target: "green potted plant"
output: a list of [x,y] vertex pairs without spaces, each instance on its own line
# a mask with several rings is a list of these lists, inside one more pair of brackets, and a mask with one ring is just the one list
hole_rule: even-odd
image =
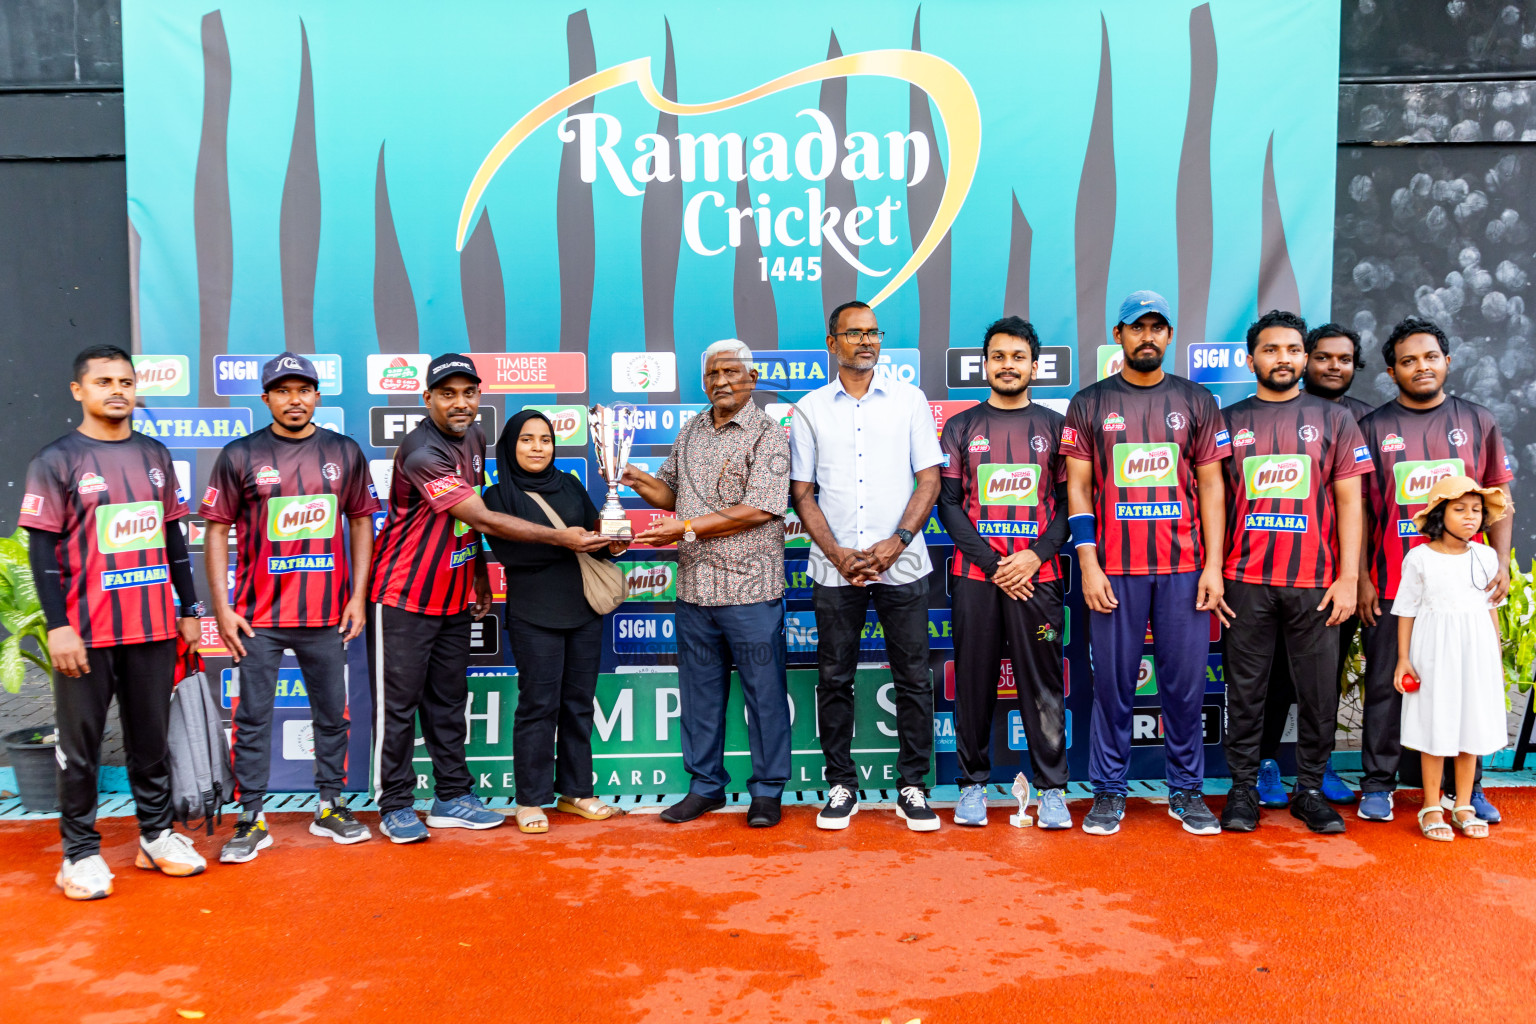
[[[12,536],[0,539],[0,626],[6,635],[0,642],[0,686],[10,693],[18,692],[23,682],[28,661],[51,677],[52,671],[46,624],[29,562],[27,532],[19,527]],[[51,724],[12,731],[1,737],[13,766],[22,803],[31,812],[57,811],[56,727]],[[37,650],[30,649],[24,641],[32,640]]]

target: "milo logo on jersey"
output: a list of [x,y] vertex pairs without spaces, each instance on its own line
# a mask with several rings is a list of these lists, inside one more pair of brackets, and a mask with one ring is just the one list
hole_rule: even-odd
[[619,563],[628,584],[628,600],[653,602],[676,601],[676,564],[668,561]]
[[1121,487],[1173,487],[1178,485],[1177,469],[1179,456],[1179,446],[1176,442],[1154,444],[1119,443],[1114,446],[1113,455],[1115,484]]
[[1424,504],[1435,483],[1442,479],[1465,474],[1463,459],[1454,458],[1441,460],[1405,461],[1394,464],[1397,503],[1402,506]]
[[982,505],[1036,506],[1039,500],[1038,489],[1040,467],[1033,464],[987,464],[977,467],[977,489]]
[[1305,499],[1311,495],[1311,458],[1308,454],[1281,456],[1248,456],[1243,461],[1243,472],[1248,499]]
[[270,498],[268,509],[268,539],[273,542],[332,538],[335,534],[337,497],[328,494]]
[[159,501],[147,501],[102,505],[96,509],[97,540],[100,551],[110,554],[151,549],[161,549],[165,546],[162,526],[163,508]]

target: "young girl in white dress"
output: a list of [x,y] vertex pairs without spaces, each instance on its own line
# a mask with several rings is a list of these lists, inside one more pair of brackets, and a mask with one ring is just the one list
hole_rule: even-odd
[[[1426,838],[1441,841],[1453,840],[1452,824],[1470,838],[1486,838],[1488,825],[1476,816],[1470,802],[1477,758],[1501,750],[1507,743],[1503,672],[1497,617],[1486,589],[1498,572],[1498,558],[1490,547],[1471,540],[1507,512],[1507,497],[1496,488],[1483,488],[1465,476],[1440,480],[1431,491],[1426,508],[1413,517],[1415,525],[1429,541],[1410,550],[1404,560],[1400,585],[1391,611],[1399,618],[1396,687],[1404,694],[1401,715],[1401,744],[1420,751],[1425,798],[1418,822]],[[1449,824],[1441,807],[1442,771],[1445,757],[1455,757],[1455,800]]]

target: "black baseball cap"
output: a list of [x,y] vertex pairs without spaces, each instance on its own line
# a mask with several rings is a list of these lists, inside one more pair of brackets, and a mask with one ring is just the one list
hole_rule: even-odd
[[319,380],[317,372],[312,362],[304,356],[290,352],[285,352],[265,362],[262,372],[262,386],[264,392],[269,390],[279,381],[290,378],[304,379],[318,388]]
[[455,353],[445,353],[434,358],[429,366],[426,379],[426,388],[432,389],[448,378],[454,376],[465,376],[478,383],[482,382],[474,364],[467,356]]

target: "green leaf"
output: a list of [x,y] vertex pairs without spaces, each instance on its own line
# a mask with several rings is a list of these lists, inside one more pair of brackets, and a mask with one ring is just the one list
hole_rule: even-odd
[[0,642],[0,687],[13,694],[19,691],[25,676],[25,662],[18,637],[11,636]]

